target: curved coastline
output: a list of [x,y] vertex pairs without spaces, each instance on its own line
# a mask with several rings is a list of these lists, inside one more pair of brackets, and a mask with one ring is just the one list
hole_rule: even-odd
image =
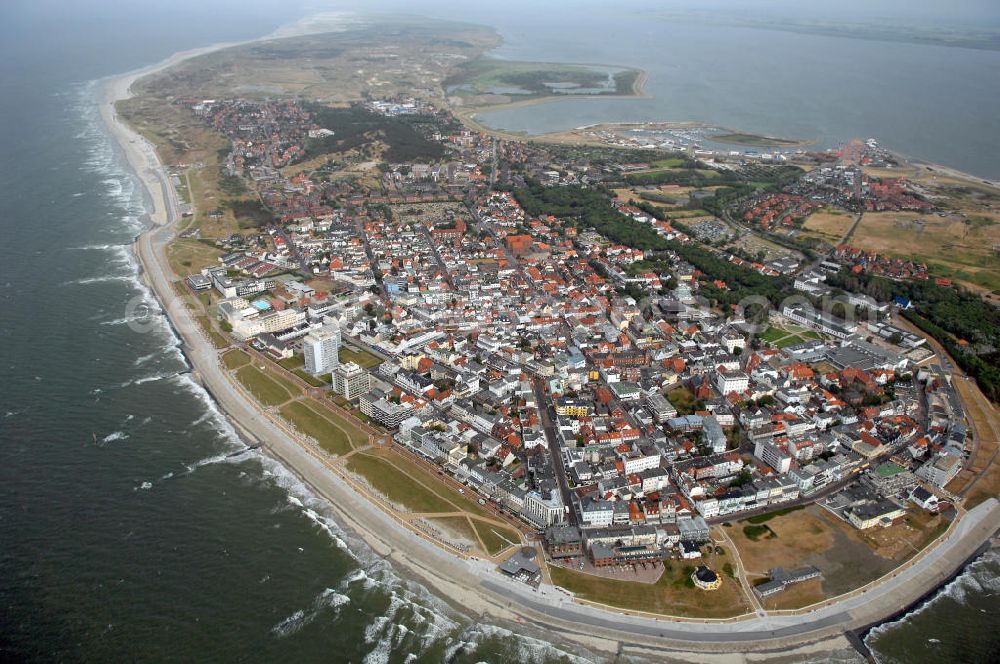
[[165,248],[174,237],[172,227],[177,218],[177,196],[151,145],[116,117],[113,102],[127,97],[133,81],[188,58],[229,46],[225,44],[175,54],[160,64],[106,80],[100,114],[146,190],[152,204],[151,227],[137,238],[134,247],[144,278],[160,302],[180,338],[196,379],[204,386],[240,434],[280,462],[329,503],[338,520],[362,537],[377,553],[392,560],[447,600],[467,611],[506,621],[526,623],[549,629],[554,636],[577,641],[602,653],[627,650],[665,655],[686,653],[783,652],[804,647],[813,653],[846,647],[845,631],[859,629],[883,621],[947,582],[1000,526],[1000,503],[993,497],[957,520],[937,543],[867,589],[836,598],[818,608],[789,615],[765,614],[713,621],[648,616],[576,602],[565,591],[546,585],[536,591],[502,576],[484,561],[459,559],[406,530],[362,496],[233,386],[218,359],[216,348],[210,344],[171,285],[174,276],[166,261]]

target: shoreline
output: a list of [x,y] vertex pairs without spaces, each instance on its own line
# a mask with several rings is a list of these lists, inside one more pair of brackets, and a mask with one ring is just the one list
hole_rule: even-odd
[[[749,649],[764,653],[834,643],[838,649],[847,643],[842,633],[855,623],[882,622],[888,613],[878,608],[870,614],[864,610],[868,602],[845,607],[852,600],[843,600],[814,611],[827,614],[808,621],[801,616],[774,615],[721,621],[703,621],[629,615],[619,609],[600,609],[570,601],[566,592],[548,586],[537,592],[502,576],[486,562],[460,560],[402,528],[378,507],[356,494],[350,486],[236,390],[218,361],[218,352],[207,340],[172,287],[171,272],[162,253],[173,236],[171,228],[176,218],[176,194],[150,144],[120,121],[113,109],[113,102],[126,96],[133,81],[186,59],[232,45],[222,44],[176,54],[159,64],[105,80],[101,116],[152,200],[151,227],[138,236],[134,245],[142,277],[163,306],[195,376],[241,436],[257,443],[319,496],[328,501],[339,522],[350,528],[379,555],[393,560],[448,602],[472,613],[509,622],[527,622],[552,631],[554,636],[584,643],[590,649],[612,653],[616,647],[639,647],[628,639],[644,638],[643,650],[659,647],[662,654],[692,652],[733,653]],[[998,503],[993,499],[978,508],[978,525],[994,532],[1000,523]],[[906,564],[912,568],[935,552],[940,558],[942,543]],[[957,538],[964,545],[967,539],[983,540],[978,529]],[[967,515],[962,521],[967,531],[974,529]],[[956,568],[945,561],[942,566],[952,573]],[[898,608],[900,600],[888,599]],[[918,594],[927,595],[926,586]]]
[[872,656],[866,639],[880,626],[898,621],[907,615],[920,609],[932,601],[948,586],[961,576],[966,573],[970,565],[982,557],[994,548],[989,542],[984,542],[976,551],[972,553],[952,575],[937,586],[929,590],[925,594],[904,606],[893,614],[881,620],[848,632],[848,637],[863,656],[867,657]]

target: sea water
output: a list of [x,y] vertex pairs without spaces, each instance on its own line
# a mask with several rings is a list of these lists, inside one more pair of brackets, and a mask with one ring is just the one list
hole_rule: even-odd
[[[586,661],[595,658],[518,627],[486,624],[445,604],[431,590],[402,577],[331,518],[327,506],[279,464],[245,446],[205,392],[192,379],[178,341],[148,290],[140,284],[130,242],[146,225],[147,200],[98,118],[99,78],[159,61],[176,50],[264,34],[291,17],[284,13],[200,17],[166,8],[153,17],[127,11],[72,16],[72,9],[46,12],[43,4],[5,5],[0,24],[0,295],[0,550],[0,658],[21,661],[518,661]],[[944,610],[957,623],[980,620],[982,602],[995,602],[995,587],[981,583],[950,599]],[[909,626],[906,620],[885,627],[871,642],[877,653],[911,659],[890,637]],[[138,299],[148,305],[153,324],[136,333],[126,303]],[[966,651],[941,634],[933,652],[957,662]]]
[[[103,17],[78,16],[82,24],[38,8],[6,8],[1,18],[4,93],[0,97],[0,234],[0,344],[4,377],[0,389],[0,659],[23,661],[456,661],[562,661],[571,657],[557,646],[453,610],[424,587],[405,579],[331,518],[329,507],[278,463],[244,445],[208,395],[192,378],[179,342],[150,292],[141,284],[131,242],[147,225],[147,199],[99,118],[100,77],[151,64],[177,50],[264,34],[293,17],[275,12],[252,20],[205,23],[182,13],[150,18],[127,12]],[[151,317],[140,326],[131,325],[136,314],[129,302],[145,303]]]

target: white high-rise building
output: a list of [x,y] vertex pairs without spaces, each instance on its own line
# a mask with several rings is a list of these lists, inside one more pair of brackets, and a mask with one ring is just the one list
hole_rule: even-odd
[[339,325],[334,323],[325,325],[319,329],[309,333],[303,338],[303,349],[305,361],[305,370],[312,375],[331,373],[339,364],[339,352],[341,337]]
[[352,401],[371,389],[371,376],[354,362],[347,362],[334,369],[332,379],[333,391]]

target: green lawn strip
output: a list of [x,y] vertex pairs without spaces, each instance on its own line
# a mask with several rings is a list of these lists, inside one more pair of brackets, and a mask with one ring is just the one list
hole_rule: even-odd
[[802,343],[807,340],[801,336],[795,335],[789,335],[779,340],[776,344],[779,348],[783,348],[797,344]]
[[241,350],[235,349],[225,353],[222,357],[224,365],[231,370],[237,369],[249,363],[250,359],[249,355]]
[[304,357],[296,355],[291,356],[291,357],[278,360],[277,363],[284,368],[290,371],[294,371],[297,369],[301,369],[304,365]]
[[790,334],[789,331],[782,328],[771,325],[760,336],[761,339],[769,343],[774,343]]
[[236,370],[236,375],[239,380],[255,398],[265,405],[270,406],[280,405],[293,396],[283,385],[252,365],[246,365]]
[[368,434],[355,422],[353,418],[344,417],[334,410],[326,407],[315,407],[317,413],[344,431],[355,448],[363,447],[369,444]]
[[304,362],[304,358],[300,356],[294,355],[291,357],[282,359],[277,361],[278,365],[294,374],[313,387],[326,387],[329,383],[321,377],[311,375],[303,370]]
[[520,542],[520,537],[512,529],[499,526],[496,524],[475,519],[471,519],[472,524],[486,548],[489,555],[495,555],[502,551],[513,543],[515,545]]
[[455,537],[467,540],[471,544],[478,547],[479,543],[476,532],[470,524],[468,518],[464,516],[447,516],[445,517],[431,517],[426,520],[431,524],[438,526],[444,531]]
[[360,453],[352,456],[347,460],[347,467],[352,471],[364,477],[371,486],[391,501],[402,505],[414,512],[428,513],[460,511],[460,508],[445,499],[410,475],[397,468],[386,460],[380,457]]
[[296,382],[287,378],[279,372],[264,365],[266,368],[261,370],[267,377],[285,389],[291,397],[299,397],[302,393],[302,387]]
[[703,618],[723,618],[736,616],[745,612],[741,598],[741,592],[734,581],[726,579],[718,590],[707,592],[695,588],[690,578],[695,566],[668,562],[668,566],[659,580],[655,584],[651,584],[600,577],[552,565],[549,570],[554,583],[572,592],[579,598],[625,609],[670,615]]
[[[192,316],[199,324],[214,346],[218,349],[227,348],[230,344],[229,340],[216,329],[207,315],[197,314],[192,311]],[[193,308],[189,304],[189,309]]]
[[799,505],[780,509],[770,512],[749,517],[743,520],[744,521],[754,524],[762,524],[776,517],[781,516],[803,509],[804,505]]
[[366,369],[379,365],[382,361],[376,356],[366,351],[360,350],[356,351],[346,348],[339,349],[339,358],[342,363],[351,362],[358,364],[361,368]]
[[307,383],[313,387],[325,387],[330,384],[322,379],[322,378],[315,376],[309,374],[303,370],[294,370],[293,373]]
[[296,401],[287,404],[280,409],[281,415],[292,423],[298,431],[316,440],[320,447],[333,455],[345,455],[354,449],[346,432],[325,418],[304,402]]
[[750,540],[756,542],[762,537],[769,539],[777,537],[773,530],[768,525],[748,525],[743,527],[743,534]]
[[403,470],[411,477],[416,478],[431,488],[437,494],[457,506],[457,508],[472,515],[487,518],[494,517],[485,508],[478,503],[479,497],[472,489],[465,489],[465,494],[458,494],[448,486],[444,484],[442,478],[422,465],[415,462],[398,452],[393,451],[389,459],[393,465]]

